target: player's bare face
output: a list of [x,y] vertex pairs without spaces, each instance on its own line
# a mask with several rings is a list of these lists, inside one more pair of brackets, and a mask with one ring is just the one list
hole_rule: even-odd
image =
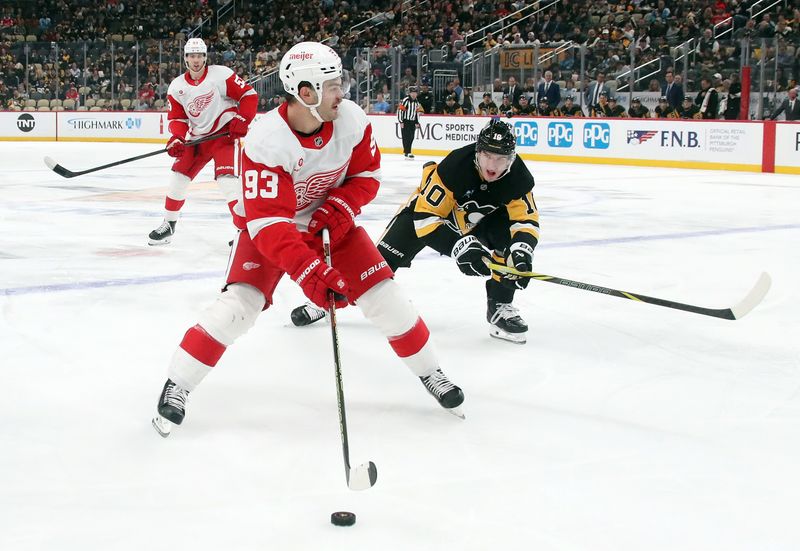
[[186,55],[186,65],[190,72],[190,76],[194,77],[198,77],[203,71],[204,67],[206,63],[206,56],[202,54],[198,53],[191,53]]
[[504,175],[509,168],[514,159],[514,155],[504,155],[483,151],[479,151],[477,155],[478,166],[482,177],[485,181],[490,182],[497,180]]
[[323,82],[322,90],[322,100],[320,104],[317,108],[317,112],[324,121],[334,121],[338,116],[339,112],[338,110],[344,96],[344,91],[341,77]]

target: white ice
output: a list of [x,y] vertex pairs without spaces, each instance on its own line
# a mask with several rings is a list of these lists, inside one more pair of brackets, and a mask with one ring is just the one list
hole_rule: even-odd
[[[443,369],[465,390],[465,422],[441,410],[356,308],[339,313],[352,464],[373,460],[379,469],[376,487],[357,494],[346,489],[340,447],[329,326],[291,327],[288,312],[304,298],[293,282],[283,280],[270,307],[190,397],[186,422],[164,440],[149,426],[174,347],[219,289],[233,231],[208,168],[192,187],[172,245],[150,248],[146,234],[160,223],[170,160],[165,155],[68,180],[53,174],[41,161],[46,154],[73,171],[154,150],[154,145],[67,143],[2,143],[0,165],[0,550],[320,550],[797,551],[800,539],[796,512],[800,493],[800,333],[798,328],[800,265],[800,187],[796,176],[530,162],[543,231],[534,266],[539,272],[703,306],[726,307],[737,303],[764,270],[773,275],[773,286],[763,303],[741,321],[725,321],[536,281],[516,301],[530,327],[528,343],[521,347],[488,337],[482,279],[463,277],[450,259],[426,252],[396,277],[425,317],[440,351]],[[386,155],[384,188],[360,219],[375,238],[415,185],[423,162]],[[329,514],[340,509],[358,514],[352,528],[332,527]]]

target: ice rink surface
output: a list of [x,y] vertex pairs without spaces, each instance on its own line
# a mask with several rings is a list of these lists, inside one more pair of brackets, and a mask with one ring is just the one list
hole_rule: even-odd
[[[154,150],[155,145],[64,143],[2,143],[0,161],[0,550],[277,550],[796,551],[800,537],[797,515],[800,481],[799,183],[797,176],[531,162],[543,233],[533,266],[539,272],[703,306],[727,308],[743,297],[763,270],[772,274],[773,286],[763,303],[741,321],[725,321],[535,281],[515,300],[530,327],[527,345],[519,346],[489,338],[482,279],[462,277],[452,260],[426,252],[396,276],[423,314],[439,349],[444,371],[465,390],[465,422],[443,412],[355,307],[340,312],[340,328],[352,463],[374,460],[379,472],[376,487],[357,494],[346,489],[341,457],[329,325],[292,328],[288,312],[304,300],[294,282],[283,280],[270,307],[189,398],[186,422],[164,440],[150,426],[171,354],[202,308],[214,301],[222,280],[233,230],[208,168],[193,185],[172,245],[148,247],[146,234],[160,223],[170,159],[163,155],[67,181],[45,168],[41,157],[49,155],[73,171]],[[360,219],[375,238],[417,183],[424,157],[411,161],[386,155],[382,190]],[[351,529],[331,526],[328,516],[337,510],[355,511],[359,520]]]

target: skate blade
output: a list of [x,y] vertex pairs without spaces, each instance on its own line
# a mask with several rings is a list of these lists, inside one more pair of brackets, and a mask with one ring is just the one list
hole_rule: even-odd
[[152,419],[152,424],[155,429],[161,437],[166,438],[171,434],[172,423],[168,420],[158,415]]
[[526,333],[509,333],[504,331],[497,328],[492,327],[490,330],[489,335],[494,338],[507,341],[516,344],[526,344]]
[[447,407],[445,410],[455,416],[463,420],[465,420],[465,416],[460,406],[455,406],[457,407],[447,409]]
[[160,240],[156,240],[150,239],[148,240],[148,244],[152,246],[165,245],[171,243],[171,238],[167,238]]

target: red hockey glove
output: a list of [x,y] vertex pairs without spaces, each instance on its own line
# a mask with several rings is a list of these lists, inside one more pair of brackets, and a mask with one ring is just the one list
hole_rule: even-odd
[[316,210],[312,215],[309,225],[309,233],[317,233],[326,227],[329,229],[331,241],[333,243],[337,242],[353,228],[355,224],[355,217],[358,213],[341,197],[329,195],[328,200]]
[[319,257],[313,257],[308,263],[304,262],[291,277],[301,287],[305,295],[316,305],[326,309],[330,306],[329,297],[329,291],[335,291],[335,305],[339,308],[346,306],[347,302],[345,295],[348,291],[348,285],[340,273],[328,265]]
[[249,123],[244,117],[237,113],[231,120],[228,125],[228,132],[231,139],[236,139],[244,137],[248,131]]
[[166,147],[168,155],[175,158],[179,158],[185,153],[186,147],[183,138],[174,135],[169,138]]

